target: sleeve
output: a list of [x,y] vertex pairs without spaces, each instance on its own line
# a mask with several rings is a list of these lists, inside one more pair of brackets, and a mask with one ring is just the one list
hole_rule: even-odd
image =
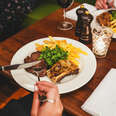
[[33,97],[33,93],[32,93],[28,95],[23,97],[23,98],[18,99],[20,100],[11,100],[4,108],[0,110],[0,116],[30,116],[30,114],[32,103]]
[[15,100],[13,100],[9,102],[4,108],[0,110],[0,116],[28,116],[28,115],[25,111],[21,104]]

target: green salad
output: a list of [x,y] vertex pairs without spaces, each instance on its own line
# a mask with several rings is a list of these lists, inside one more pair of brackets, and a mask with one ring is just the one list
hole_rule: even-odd
[[48,69],[49,68],[53,66],[54,64],[60,60],[64,60],[68,58],[68,53],[69,52],[65,51],[57,45],[56,46],[54,49],[50,49],[49,47],[45,47],[42,51],[41,56],[40,54],[39,60],[42,59],[44,59],[47,64]]
[[112,16],[112,20],[116,19],[116,10],[112,10],[111,12]]

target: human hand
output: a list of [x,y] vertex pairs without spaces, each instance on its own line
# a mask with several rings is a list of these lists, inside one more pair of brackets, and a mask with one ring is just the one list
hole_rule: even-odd
[[108,0],[96,0],[96,5],[95,3],[96,8],[101,9],[107,9],[108,8],[107,1]]
[[96,5],[95,3],[96,7],[96,8],[101,9],[114,8],[114,0],[96,0]]
[[[33,98],[33,102],[31,112],[31,116],[60,116],[62,115],[63,107],[60,99],[60,95],[58,93],[58,89],[55,84],[49,82],[41,81],[39,82],[37,82],[35,88],[35,90]],[[40,97],[38,96],[43,94],[43,92],[47,94],[46,95],[47,99],[54,100],[54,103],[47,102],[43,103],[40,107],[40,102],[38,98]]]

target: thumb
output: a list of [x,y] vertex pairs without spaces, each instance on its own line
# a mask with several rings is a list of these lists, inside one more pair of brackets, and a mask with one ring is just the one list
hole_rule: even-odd
[[103,0],[104,4],[103,5],[104,9],[107,9],[108,7],[108,0]]
[[31,112],[31,116],[37,116],[38,115],[38,111],[40,104],[39,99],[38,88],[35,84],[34,89],[34,91],[33,100]]

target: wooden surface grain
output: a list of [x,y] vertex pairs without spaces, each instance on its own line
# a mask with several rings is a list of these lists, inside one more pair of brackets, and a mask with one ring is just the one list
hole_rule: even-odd
[[[72,22],[74,26],[72,30],[66,31],[61,31],[57,29],[57,26],[60,21],[63,20],[62,13],[62,9],[59,9],[43,19],[36,22],[36,23],[21,31],[15,35],[1,42],[0,43],[0,65],[6,65],[10,64],[11,60],[13,56],[19,48],[20,48],[27,43],[37,39],[43,38],[48,36],[48,35],[61,37],[65,37],[73,39],[77,41],[78,41],[79,38],[75,36],[75,26],[76,22],[68,19],[66,19]],[[102,59],[97,59],[97,68],[95,73],[92,79],[84,86],[79,89],[69,93],[60,96],[63,103],[65,109],[69,112],[76,116],[90,116],[88,113],[84,112],[81,108],[81,106],[84,102],[90,95],[93,91],[98,85],[111,68],[116,68],[116,40],[112,40],[110,47],[108,51],[107,57],[106,57]],[[8,76],[8,77],[12,79],[12,77],[9,71],[3,71],[5,72],[0,72],[1,73]],[[89,44],[86,45],[91,49],[91,43]],[[78,3],[76,3],[72,6],[74,7],[78,5]]]

